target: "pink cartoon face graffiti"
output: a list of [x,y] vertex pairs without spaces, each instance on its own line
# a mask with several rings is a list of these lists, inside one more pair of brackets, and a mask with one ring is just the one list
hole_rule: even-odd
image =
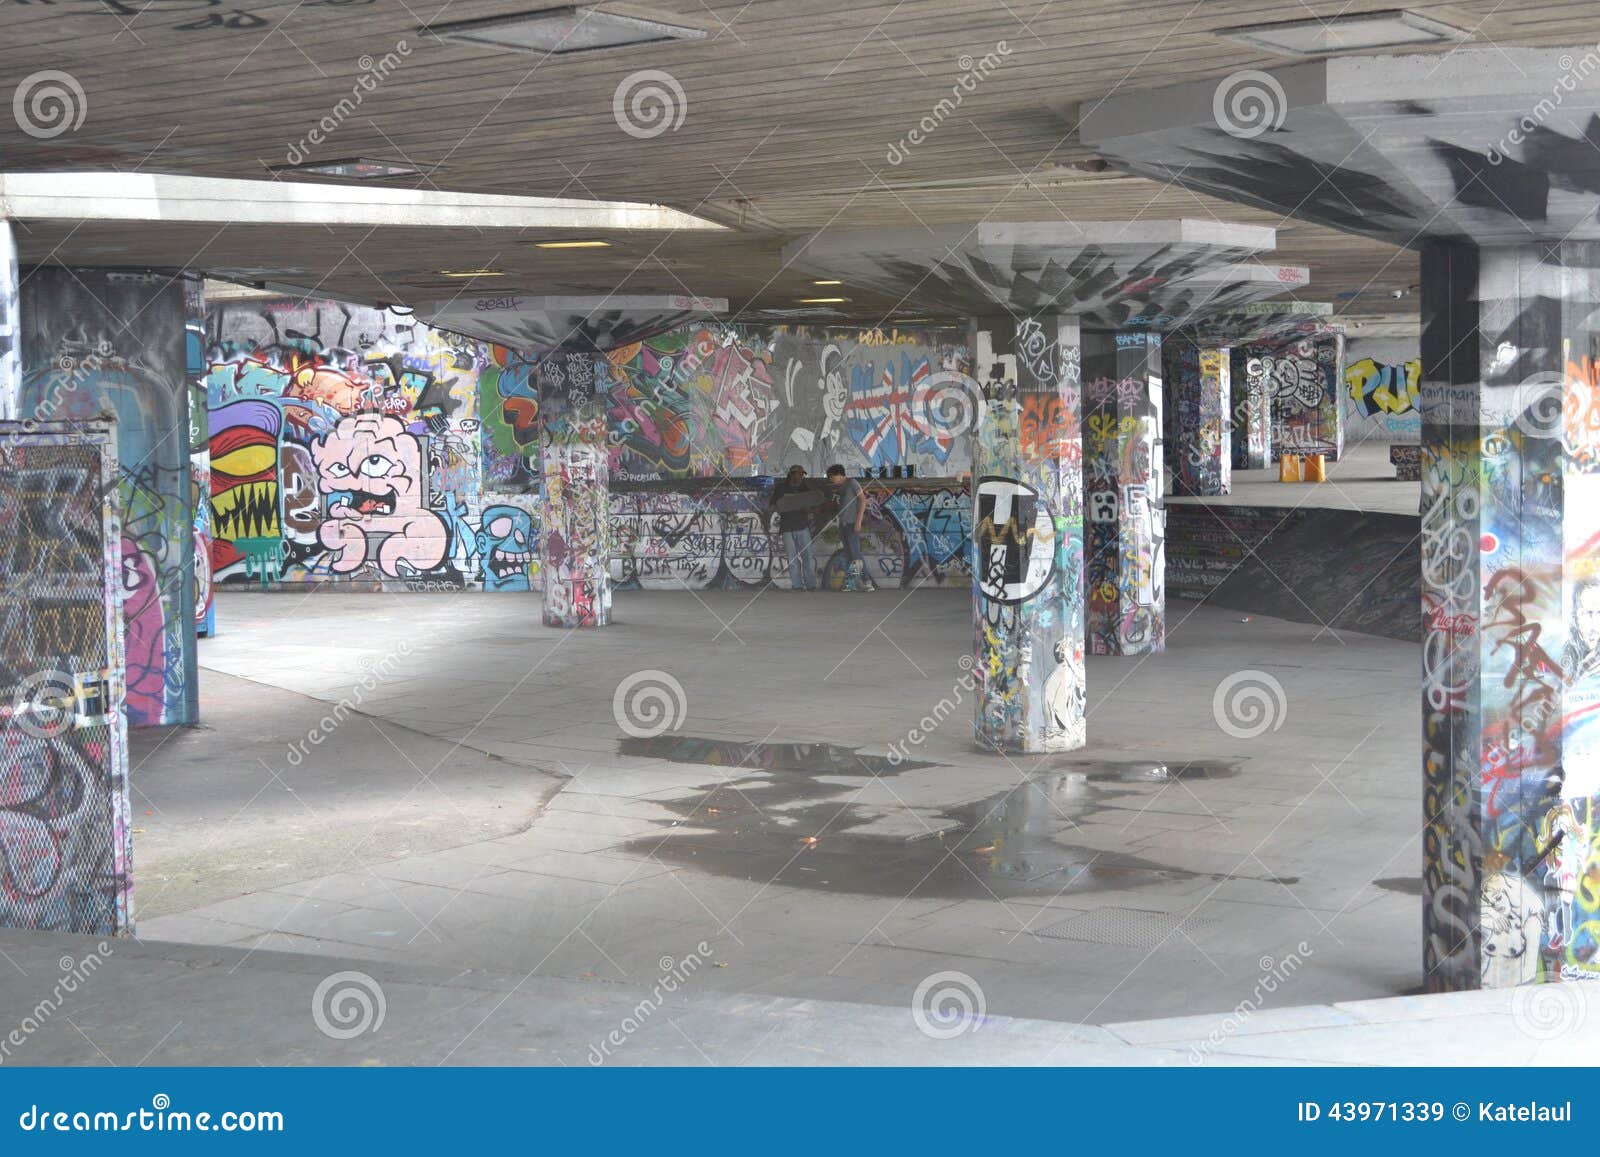
[[393,417],[367,413],[342,419],[334,430],[311,447],[318,475],[318,490],[335,497],[318,532],[319,542],[332,553],[331,566],[336,573],[350,573],[371,560],[385,576],[400,576],[402,563],[411,572],[425,572],[439,565],[447,553],[447,528],[440,516],[426,509],[423,502],[424,452],[417,438]]

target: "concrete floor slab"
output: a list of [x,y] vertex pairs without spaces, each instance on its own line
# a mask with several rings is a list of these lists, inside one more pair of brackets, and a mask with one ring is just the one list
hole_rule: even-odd
[[[186,873],[203,882],[169,905],[146,904],[141,936],[421,965],[628,978],[707,942],[719,957],[708,990],[901,1006],[929,974],[956,969],[982,989],[989,1013],[1101,1021],[1232,1009],[1254,989],[1261,958],[1309,941],[1316,953],[1267,1006],[1393,997],[1420,982],[1419,898],[1375,882],[1416,872],[1417,727],[1375,709],[1363,686],[1394,694],[1415,684],[1416,646],[1174,602],[1166,655],[1089,661],[1089,749],[1066,756],[1001,758],[973,747],[962,657],[970,651],[969,600],[963,591],[758,599],[754,592],[619,592],[615,627],[578,633],[545,630],[534,615],[506,616],[517,597],[319,595],[313,599],[221,592],[222,634],[202,643],[204,729],[176,736],[138,735],[136,786],[151,803],[135,853],[145,880]],[[362,672],[339,642],[355,634],[370,664],[398,654],[396,695],[370,695],[297,770],[293,793],[263,801],[239,746],[307,732]],[[656,745],[628,747],[613,695],[630,674],[662,670],[682,689],[682,710]],[[1212,706],[1218,682],[1236,670],[1257,670],[1282,685],[1282,719],[1256,736],[1231,733]],[[218,816],[259,832],[303,814],[270,871],[240,872]],[[958,707],[917,743],[907,739],[944,699]],[[777,743],[830,744],[788,764]],[[855,764],[900,745],[912,763]],[[263,648],[289,631],[304,642]],[[1139,778],[1164,762],[1167,779]]]

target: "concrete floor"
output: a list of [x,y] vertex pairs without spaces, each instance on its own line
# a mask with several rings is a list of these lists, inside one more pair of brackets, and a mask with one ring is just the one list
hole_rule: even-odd
[[[242,962],[269,951],[555,981],[650,986],[673,961],[706,957],[693,986],[706,999],[834,1000],[903,1010],[919,983],[953,969],[980,991],[988,1015],[1098,1024],[1231,1009],[1330,1003],[1404,994],[1420,984],[1418,656],[1414,645],[1175,603],[1166,655],[1089,661],[1091,747],[1070,757],[1006,759],[973,748],[962,658],[970,652],[969,601],[962,591],[848,595],[737,592],[619,593],[614,627],[575,634],[541,627],[536,596],[221,594],[219,638],[201,641],[203,728],[135,736],[137,916],[142,939],[225,946]],[[668,673],[683,691],[662,742],[627,739],[613,705],[619,683],[648,670]],[[1212,702],[1223,679],[1241,672],[1267,692],[1275,727],[1251,738],[1245,718],[1220,727]],[[911,757],[896,765],[871,761],[895,745]]]
[[1177,504],[1196,503],[1276,507],[1310,507],[1414,515],[1420,513],[1421,483],[1396,481],[1387,443],[1368,442],[1348,445],[1340,461],[1326,463],[1326,483],[1280,483],[1277,465],[1268,470],[1233,471],[1230,494],[1200,499],[1168,496],[1166,501]]

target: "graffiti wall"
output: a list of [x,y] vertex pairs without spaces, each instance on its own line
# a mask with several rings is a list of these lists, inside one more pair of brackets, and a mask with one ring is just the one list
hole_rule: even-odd
[[195,583],[188,420],[185,289],[174,277],[103,270],[44,269],[32,270],[22,286],[22,418],[81,420],[112,412],[117,418],[127,676],[127,710],[131,726],[189,723],[198,719],[198,688],[193,631]]
[[951,374],[971,371],[964,331],[947,329],[875,330],[690,325],[614,351],[607,356],[613,477],[622,480],[729,475],[781,475],[790,464],[804,465],[815,476],[837,461],[855,475],[860,467],[911,466],[922,476],[953,476],[970,469],[970,447],[928,407]]
[[1413,443],[1421,440],[1420,388],[1421,363],[1416,340],[1348,337],[1343,371],[1346,438],[1348,443]]
[[0,739],[0,927],[100,934],[130,931],[131,843],[124,714],[119,710],[122,690],[121,622],[115,606],[130,558],[109,496],[118,488],[112,432],[105,423],[74,423],[70,430],[30,420],[0,423],[0,541],[4,544],[0,601]]
[[[522,361],[507,350],[424,326],[399,313],[329,302],[221,302],[207,313],[205,354],[213,579],[224,585],[343,581],[385,590],[528,590],[536,571],[527,453],[521,437],[524,399],[536,406]],[[492,421],[480,421],[480,396]]]
[[[617,483],[611,498],[611,573],[617,589],[737,588],[770,582],[789,585],[781,537],[771,531],[770,498],[774,479],[762,478]],[[892,480],[866,483],[867,509],[861,544],[870,576],[878,587],[967,586],[970,582],[971,499],[965,483],[944,480],[926,483]],[[829,522],[813,540],[823,584],[837,590],[843,583],[844,555],[836,524]]]
[[1301,338],[1283,343],[1245,346],[1242,351],[1247,392],[1259,392],[1269,399],[1271,422],[1270,444],[1273,460],[1284,453],[1300,454],[1321,453],[1336,461],[1343,452],[1344,440],[1341,372],[1344,335],[1335,333]]

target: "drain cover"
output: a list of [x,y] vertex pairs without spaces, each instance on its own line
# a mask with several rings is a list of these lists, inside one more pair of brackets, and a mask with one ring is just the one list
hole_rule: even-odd
[[1195,917],[1191,915],[1108,907],[1082,913],[1038,930],[1037,935],[1054,939],[1086,941],[1114,946],[1142,949],[1154,949],[1171,940],[1215,924],[1218,920]]

